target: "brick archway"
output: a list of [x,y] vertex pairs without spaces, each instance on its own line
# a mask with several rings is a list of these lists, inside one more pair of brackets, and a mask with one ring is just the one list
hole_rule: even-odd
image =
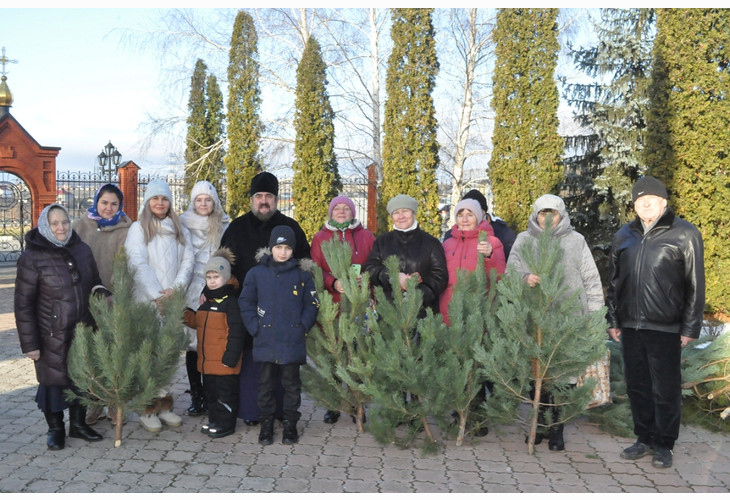
[[0,170],[11,173],[24,180],[31,192],[32,202],[32,224],[34,227],[43,208],[56,201],[56,158],[61,148],[40,146],[35,140],[10,113],[0,114]]

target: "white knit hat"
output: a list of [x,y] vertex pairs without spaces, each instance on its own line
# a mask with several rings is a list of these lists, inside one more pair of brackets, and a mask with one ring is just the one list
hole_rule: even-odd
[[146,205],[149,199],[155,196],[164,196],[172,203],[173,200],[170,188],[167,182],[161,179],[151,179],[147,185],[143,201],[143,207]]

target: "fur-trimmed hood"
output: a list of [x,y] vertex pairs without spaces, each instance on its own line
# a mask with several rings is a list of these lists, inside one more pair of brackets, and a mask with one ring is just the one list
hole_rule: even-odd
[[[302,270],[308,272],[312,274],[314,273],[315,264],[313,260],[309,258],[304,258],[302,259],[293,259],[298,263],[298,267]],[[266,256],[273,261],[272,253],[269,247],[261,247],[256,251],[255,258],[257,263],[265,263],[264,257]]]

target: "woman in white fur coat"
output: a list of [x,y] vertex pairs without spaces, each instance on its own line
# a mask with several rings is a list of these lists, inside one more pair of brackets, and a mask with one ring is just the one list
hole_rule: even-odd
[[[229,216],[225,213],[215,188],[210,182],[202,180],[196,183],[193,187],[190,194],[190,203],[186,210],[180,217],[180,222],[189,232],[194,254],[194,262],[192,278],[186,292],[186,306],[193,310],[197,311],[201,303],[201,294],[206,283],[204,269],[214,252],[219,248],[222,235],[227,228],[230,221]],[[184,327],[190,338],[191,343],[186,354],[186,368],[190,386],[191,404],[185,413],[190,416],[198,416],[207,413],[207,409],[201,375],[197,368],[198,355],[197,350],[197,338],[196,329]]]
[[[159,179],[154,179],[148,183],[139,219],[130,226],[125,243],[125,250],[131,267],[135,272],[135,299],[140,302],[155,302],[159,308],[163,300],[171,296],[176,288],[188,289],[192,275],[194,262],[194,255],[189,232],[180,222],[179,218],[172,209],[172,196],[168,183]],[[141,426],[151,432],[160,432],[163,423],[174,428],[182,424],[182,419],[172,412],[173,400],[167,389],[163,389],[159,396],[140,418]]]

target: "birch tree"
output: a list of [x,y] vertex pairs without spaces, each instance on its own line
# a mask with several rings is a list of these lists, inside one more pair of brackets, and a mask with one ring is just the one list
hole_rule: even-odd
[[[450,201],[452,208],[460,200],[466,186],[464,173],[467,161],[471,158],[487,155],[490,151],[489,139],[493,118],[489,113],[489,101],[491,97],[491,84],[488,70],[490,61],[493,57],[492,31],[493,25],[493,13],[484,9],[451,9],[444,15],[448,17],[442,48],[445,55],[440,58],[446,81],[454,83],[445,87],[446,99],[442,100],[440,114],[445,119],[440,119],[441,157],[445,159],[441,167],[451,185]],[[482,170],[486,176],[486,159]],[[448,112],[456,107],[453,113]]]

